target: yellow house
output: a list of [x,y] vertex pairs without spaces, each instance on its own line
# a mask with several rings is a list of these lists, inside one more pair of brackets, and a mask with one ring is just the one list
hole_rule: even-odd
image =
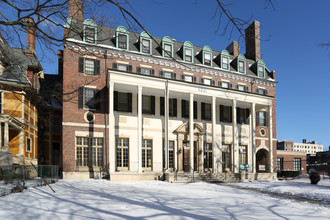
[[[9,45],[0,34],[0,149],[1,147],[0,155],[11,155],[12,159],[7,160],[7,164],[29,164],[31,163],[38,164],[38,116],[37,105],[41,100],[38,95],[39,83],[39,78],[43,78],[43,71],[41,66],[35,55],[35,37],[32,32],[27,34],[28,45],[27,49],[14,48]],[[3,159],[0,165],[6,165]]]

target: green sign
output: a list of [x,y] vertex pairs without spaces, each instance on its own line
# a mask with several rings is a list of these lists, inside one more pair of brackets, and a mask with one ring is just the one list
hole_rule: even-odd
[[240,170],[244,170],[248,171],[249,169],[249,164],[240,164]]

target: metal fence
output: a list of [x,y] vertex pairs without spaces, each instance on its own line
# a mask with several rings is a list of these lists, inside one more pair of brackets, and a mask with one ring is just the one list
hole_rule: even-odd
[[40,180],[44,179],[48,181],[48,182],[57,181],[59,178],[59,170],[58,166],[52,165],[3,165],[5,166],[0,166],[0,180],[7,181],[7,182],[16,181],[22,181],[24,182],[28,180],[36,180],[40,179]]

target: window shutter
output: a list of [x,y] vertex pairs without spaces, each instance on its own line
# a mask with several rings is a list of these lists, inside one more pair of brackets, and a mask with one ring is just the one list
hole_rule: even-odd
[[236,90],[238,90],[238,85],[236,85]]
[[114,104],[113,108],[114,106],[114,111],[117,111],[118,109],[118,92],[116,91],[114,91]]
[[83,103],[84,89],[85,88],[82,87],[78,88],[78,108],[81,109],[83,108]]
[[221,81],[218,81],[218,86],[221,87]]
[[84,58],[83,57],[79,57],[78,71],[82,73],[84,72]]
[[194,111],[193,109],[194,113],[194,119],[197,119],[197,101],[194,101],[193,105]]
[[151,69],[151,76],[154,76],[155,74],[155,70],[153,69]]
[[160,115],[163,116],[165,115],[165,102],[164,97],[160,97]]
[[223,116],[224,112],[223,114],[224,108],[224,106],[222,105],[220,105],[220,122],[223,122],[224,120]]
[[193,80],[193,82],[196,83],[196,77],[194,75]]
[[240,108],[237,107],[236,110],[236,120],[238,124],[241,124],[240,117]]
[[232,85],[233,84],[229,83],[229,88],[232,89]]
[[176,79],[176,73],[172,73],[172,79]]
[[205,104],[203,101],[201,104],[201,119],[204,120],[205,120]]
[[140,67],[136,67],[136,71],[137,73],[141,73],[141,68]]
[[202,84],[204,84],[204,79],[202,77],[200,80],[201,85]]
[[256,88],[256,93],[259,94],[259,90],[260,89]]
[[249,90],[248,86],[245,86],[245,91],[249,92],[247,91]]
[[153,115],[155,115],[155,96],[151,96],[151,112],[149,112]]
[[97,90],[95,96],[95,109],[100,110],[101,96],[101,90]]
[[163,71],[160,71],[159,74],[160,77],[163,77],[164,73],[163,75]]
[[182,118],[185,118],[186,117],[186,113],[185,115],[186,112],[185,107],[185,100],[181,100],[181,108]]
[[183,75],[181,75],[181,80],[183,80],[184,82],[185,76]]
[[232,107],[229,107],[230,117],[230,123],[234,122],[233,121]]
[[177,99],[174,98],[173,101],[173,107],[172,105],[173,109],[173,117],[177,117]]
[[268,112],[263,113],[265,114],[265,126],[268,126]]
[[268,91],[266,89],[265,91],[265,95],[268,95]]
[[132,112],[132,93],[127,93],[128,103],[127,102],[128,106],[128,110],[127,108],[128,112]]
[[130,72],[132,72],[132,65],[128,65],[127,67],[127,71]]
[[117,63],[113,63],[113,69],[117,69]]
[[215,86],[215,80],[212,80],[212,86]]
[[94,74],[96,75],[100,75],[100,61],[98,60],[94,60]]

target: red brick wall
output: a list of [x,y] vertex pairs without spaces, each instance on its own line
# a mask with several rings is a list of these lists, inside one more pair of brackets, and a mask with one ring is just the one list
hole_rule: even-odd
[[306,159],[306,155],[298,155],[300,154],[294,155],[288,155],[278,152],[277,153],[277,157],[282,157],[283,159],[283,169],[286,170],[294,170],[294,158],[300,158],[301,160],[301,168],[304,168],[301,171],[302,174],[306,174],[307,172]]

